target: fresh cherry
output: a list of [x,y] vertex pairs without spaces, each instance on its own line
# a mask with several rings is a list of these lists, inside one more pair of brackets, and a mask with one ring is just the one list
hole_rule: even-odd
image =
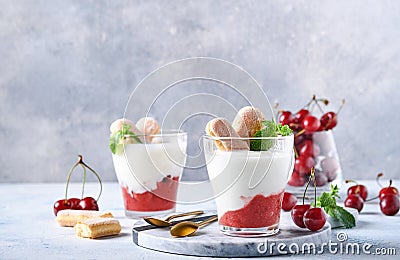
[[329,182],[335,179],[337,175],[339,167],[340,167],[338,160],[334,158],[330,157],[327,157],[323,159],[320,164],[321,166],[322,171],[327,177]]
[[305,131],[309,133],[311,133],[315,132],[319,130],[321,124],[319,119],[311,115],[307,115],[303,120],[302,122],[302,126]]
[[294,168],[300,175],[304,175],[309,173],[311,170],[311,168],[315,166],[315,162],[313,158],[310,156],[306,156],[302,155],[298,157],[297,157],[295,161]]
[[294,116],[292,121],[297,124],[302,124],[303,120],[310,114],[309,110],[305,109],[301,109],[301,110],[297,112]]
[[389,185],[390,186],[382,188],[379,193],[379,199],[382,199],[384,196],[389,195],[394,195],[398,197],[399,197],[399,193],[398,189],[390,185],[392,185],[392,181],[390,178]]
[[387,194],[380,198],[380,208],[383,214],[390,216],[396,215],[399,211],[400,207],[400,200],[398,195],[394,194]]
[[311,157],[315,157],[314,158],[320,155],[320,147],[312,141],[310,140],[305,140],[299,150],[299,154],[302,155]]
[[297,200],[296,196],[291,193],[287,192],[284,192],[284,194],[282,202],[282,209],[285,211],[289,211],[297,204]]
[[321,126],[323,130],[328,130],[334,128],[337,124],[337,117],[336,113],[332,112],[327,112],[321,117],[320,122],[320,126]]
[[367,187],[363,185],[359,184],[356,182],[352,180],[346,180],[346,183],[352,182],[356,183],[356,185],[349,187],[347,193],[349,195],[354,194],[358,194],[363,200],[364,202],[367,199],[368,193]]
[[292,113],[289,111],[282,111],[280,116],[279,119],[279,123],[281,123],[283,125],[289,125],[292,121]]
[[325,224],[326,222],[326,216],[324,210],[321,208],[310,208],[310,209],[306,211],[303,218],[304,224],[309,230],[314,231],[320,230]]
[[62,210],[69,209],[71,209],[71,204],[67,201],[69,200],[62,199],[57,201],[56,201],[53,206],[54,213],[57,217],[58,212]]
[[312,207],[308,204],[305,205],[297,205],[292,208],[291,212],[291,216],[293,221],[297,226],[302,228],[306,228],[304,221],[304,213]]
[[98,211],[99,209],[97,202],[94,198],[90,197],[86,197],[82,199],[81,198],[79,205],[82,210],[91,210]]
[[302,177],[305,175],[300,175],[297,171],[293,171],[288,182],[288,185],[292,186],[301,187],[299,186],[304,186],[306,182],[304,178]]
[[68,202],[70,205],[70,209],[73,209],[78,210],[82,208],[79,205],[79,204],[81,200],[82,199],[76,198],[70,198],[69,197]]
[[358,210],[358,212],[361,212],[362,208],[363,208],[364,202],[360,195],[356,193],[357,194],[351,194],[345,199],[344,204],[347,207],[354,208]]

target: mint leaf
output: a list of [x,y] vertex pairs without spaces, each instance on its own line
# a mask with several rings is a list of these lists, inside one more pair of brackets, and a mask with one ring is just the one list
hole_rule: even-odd
[[[275,123],[271,120],[272,121],[262,121],[263,128],[255,133],[253,137],[275,137],[277,136]],[[251,139],[253,140],[250,140],[250,150],[255,151],[265,151],[271,148],[273,144],[273,141],[271,140]]]
[[117,153],[122,149],[122,145],[127,138],[127,137],[132,138],[138,143],[142,143],[140,139],[132,132],[129,130],[131,126],[127,124],[123,123],[122,126],[122,130],[119,130],[115,132],[110,135],[109,144],[110,149],[113,154]]
[[335,217],[332,217],[340,221],[345,227],[346,228],[352,228],[356,226],[355,220],[354,216],[343,208],[339,206],[336,206],[334,209],[334,213]]
[[288,125],[281,126],[283,125],[280,123],[276,125],[276,131],[283,136],[288,136],[292,134],[293,132]]
[[330,193],[324,192],[316,199],[317,203],[313,206],[324,208],[325,212],[329,215],[334,219],[337,220],[347,228],[350,228],[355,227],[355,220],[354,216],[343,208],[337,205],[336,204],[336,198],[339,198],[338,191],[339,193],[339,189],[337,185],[333,186],[331,183],[330,187],[331,189]]

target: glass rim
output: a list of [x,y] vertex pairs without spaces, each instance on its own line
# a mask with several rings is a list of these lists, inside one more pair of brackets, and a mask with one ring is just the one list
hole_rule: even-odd
[[[140,137],[169,137],[174,136],[187,135],[187,132],[179,129],[167,129],[163,130],[160,130],[160,132],[156,134],[135,134],[135,136]],[[127,134],[126,137],[131,137],[132,135]]]
[[216,140],[241,140],[245,141],[256,140],[284,140],[289,139],[295,135],[293,133],[287,136],[266,137],[234,137],[228,136],[230,137],[224,137],[212,136],[208,134],[203,135],[203,139]]

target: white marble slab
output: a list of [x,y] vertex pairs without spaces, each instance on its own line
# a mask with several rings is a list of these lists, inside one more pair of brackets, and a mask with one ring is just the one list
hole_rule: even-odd
[[[316,251],[321,250],[322,243],[328,243],[331,237],[331,229],[328,222],[319,232],[312,232],[305,229],[298,228],[291,222],[290,215],[286,214],[282,214],[279,233],[273,236],[265,237],[253,238],[233,237],[222,234],[219,230],[218,222],[214,222],[209,225],[202,227],[194,234],[190,236],[181,238],[172,238],[169,232],[169,227],[163,228],[153,227],[142,220],[137,222],[134,226],[133,231],[133,239],[134,243],[142,247],[164,252],[187,255],[199,256],[222,257],[249,257],[279,255],[293,251],[300,252],[308,250],[308,246],[302,246],[306,244],[312,244]],[[202,221],[216,212],[209,212],[196,221]],[[279,244],[285,245],[286,249],[278,248]],[[291,249],[288,248],[292,245]]]

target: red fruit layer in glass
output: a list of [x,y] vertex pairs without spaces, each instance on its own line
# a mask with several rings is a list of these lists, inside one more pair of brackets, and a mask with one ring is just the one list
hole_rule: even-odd
[[139,193],[129,192],[127,187],[121,187],[124,200],[125,208],[126,210],[135,211],[160,211],[172,209],[175,207],[175,203],[177,192],[178,185],[178,181],[179,177],[172,177],[168,176],[163,178],[163,180],[157,183],[157,188],[151,191],[147,191],[143,193]]
[[221,225],[239,228],[253,228],[268,227],[279,223],[281,207],[282,200],[284,192],[283,191],[279,193],[266,196],[261,195],[263,194],[258,194],[251,199],[243,208],[236,210],[232,211],[228,211],[224,214],[222,216],[219,221]]

